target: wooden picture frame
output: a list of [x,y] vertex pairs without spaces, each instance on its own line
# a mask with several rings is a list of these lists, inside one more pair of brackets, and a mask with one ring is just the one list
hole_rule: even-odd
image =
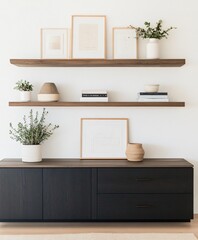
[[44,59],[69,59],[69,29],[65,28],[42,28],[41,31],[41,58]]
[[73,15],[72,18],[71,49],[71,58],[76,59],[105,59],[106,57],[106,16],[102,15]]
[[138,40],[136,30],[128,27],[115,27],[114,26],[112,35],[113,35],[112,39],[113,43],[112,45],[113,49],[112,48],[113,55],[113,59],[137,59],[138,57]]
[[125,151],[127,147],[128,141],[128,118],[81,118],[81,135],[80,158],[83,159],[126,159]]

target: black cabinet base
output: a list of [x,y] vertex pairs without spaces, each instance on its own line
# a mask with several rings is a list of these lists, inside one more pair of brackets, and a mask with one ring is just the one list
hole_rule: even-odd
[[65,223],[71,222],[78,223],[90,223],[92,222],[97,223],[105,222],[110,223],[114,222],[117,223],[121,222],[119,223],[127,222],[125,223],[142,222],[192,222],[190,221],[194,219],[193,218],[191,219],[163,219],[147,220],[143,219],[123,220],[108,220],[104,219],[98,220],[81,220],[83,219],[77,220],[72,219],[68,220],[59,220],[55,219],[49,220],[40,220],[42,219],[34,220],[36,219],[32,220],[27,219],[19,220],[13,219],[15,220],[9,219],[10,220],[0,219],[0,222],[9,223],[15,222],[16,223],[25,223],[30,222],[34,223],[38,222],[45,223],[43,222],[50,223],[50,222]]
[[193,166],[186,161],[181,159],[176,161],[169,160],[155,161],[146,160],[141,163],[132,164],[125,161],[98,161],[94,168],[95,161],[91,166],[82,166],[82,164],[88,164],[89,162],[72,162],[73,166],[56,167],[56,163],[50,167],[45,163],[32,168],[20,166],[16,168],[16,163],[12,166],[0,163],[0,222],[189,222],[193,217]]
[[192,208],[193,210],[192,201],[193,203],[192,194],[123,194],[99,194],[98,199],[98,219],[105,220],[103,219],[110,220],[133,220],[133,219],[142,221],[153,220],[175,220],[191,219],[193,216]]

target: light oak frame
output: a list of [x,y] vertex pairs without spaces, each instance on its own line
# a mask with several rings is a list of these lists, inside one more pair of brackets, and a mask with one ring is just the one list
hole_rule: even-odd
[[67,45],[65,42],[66,52],[67,50],[65,58],[61,58],[64,59],[69,59],[70,57],[70,51],[69,49],[70,41],[69,37],[70,31],[68,28],[41,28],[40,31],[40,53],[41,59],[46,59],[48,58],[44,58],[43,53],[43,33],[44,35],[43,31],[46,30],[55,30],[53,31],[59,30],[66,31],[67,37]]
[[[113,27],[112,30],[112,56],[114,60],[115,58],[114,59],[115,55],[114,57],[115,54],[115,30],[124,30],[124,29],[128,30],[131,28],[127,27]],[[137,38],[136,45],[136,58],[131,57],[131,59],[137,59],[139,58],[138,49],[138,38],[136,33],[136,40]],[[132,28],[131,30],[133,30]]]

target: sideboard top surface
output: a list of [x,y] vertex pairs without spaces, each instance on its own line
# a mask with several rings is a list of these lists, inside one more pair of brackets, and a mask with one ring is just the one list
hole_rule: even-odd
[[116,168],[134,168],[161,167],[193,167],[193,165],[184,159],[178,158],[160,158],[145,159],[141,162],[130,162],[126,160],[91,160],[69,159],[43,159],[43,161],[39,163],[25,163],[20,159],[7,159],[9,158],[1,160],[0,163],[0,168],[109,168],[107,167]]

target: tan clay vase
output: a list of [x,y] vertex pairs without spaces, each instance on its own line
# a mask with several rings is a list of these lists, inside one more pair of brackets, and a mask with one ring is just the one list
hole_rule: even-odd
[[129,161],[135,161],[133,162],[141,161],[143,160],[144,154],[145,153],[143,148],[142,145],[143,144],[135,143],[129,143],[127,146],[126,154],[128,162]]
[[59,100],[59,93],[57,88],[55,84],[51,82],[46,82],[48,83],[44,83],[38,95],[38,101],[49,102],[54,102]]

